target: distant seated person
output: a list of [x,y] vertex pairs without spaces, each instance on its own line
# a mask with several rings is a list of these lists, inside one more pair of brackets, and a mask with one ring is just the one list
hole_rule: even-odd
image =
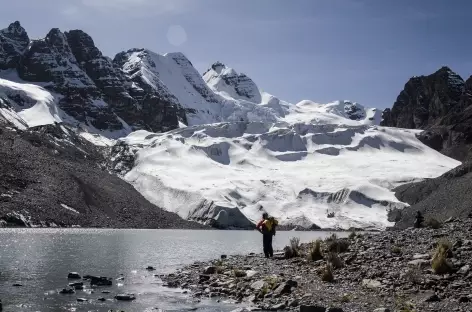
[[278,221],[273,217],[269,217],[268,213],[264,212],[262,216],[262,220],[257,223],[256,228],[259,232],[263,234],[263,250],[266,258],[273,257],[273,253],[272,240],[275,235],[276,231],[276,226],[278,225]]

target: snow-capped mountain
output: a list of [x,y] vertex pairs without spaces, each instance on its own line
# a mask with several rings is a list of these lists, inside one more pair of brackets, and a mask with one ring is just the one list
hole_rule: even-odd
[[97,145],[108,147],[110,168],[133,185],[149,202],[183,217],[219,227],[251,228],[263,209],[279,218],[282,225],[310,228],[383,228],[393,224],[395,212],[406,206],[395,198],[392,189],[399,184],[418,179],[437,176],[460,164],[425,146],[415,138],[416,131],[380,127],[381,112],[350,101],[336,101],[326,104],[305,100],[293,105],[261,90],[251,78],[219,62],[213,64],[202,76],[182,53],[157,54],[146,49],[133,49],[117,54],[113,60],[102,55],[90,37],[79,29],[63,33],[57,29],[52,29],[44,39],[30,40],[19,22],[0,32],[0,102],[0,118],[9,122],[10,126],[23,129],[50,124],[65,124],[84,138]]

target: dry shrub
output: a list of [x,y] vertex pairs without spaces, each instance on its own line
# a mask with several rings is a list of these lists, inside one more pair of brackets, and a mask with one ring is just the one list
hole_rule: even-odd
[[321,280],[325,282],[333,282],[334,280],[333,269],[331,265],[330,264],[326,264],[326,265],[322,272],[321,276]]
[[298,257],[301,255],[300,250],[300,240],[298,237],[294,237],[290,239],[290,246],[286,246],[284,249],[285,258],[288,259],[296,257]]
[[310,249],[309,252],[309,260],[313,261],[317,261],[323,259],[323,257],[321,249],[321,240],[319,239],[311,243]]
[[247,276],[247,273],[243,270],[238,269],[234,269],[233,271],[233,275],[238,278],[245,277]]
[[442,223],[437,220],[433,218],[429,218],[426,222],[427,223],[425,223],[427,227],[429,227],[433,229],[438,229],[442,227]]
[[337,253],[335,252],[329,252],[327,258],[327,262],[335,269],[343,268],[344,266],[344,264]]
[[396,254],[401,254],[402,252],[401,248],[398,246],[393,246],[391,249],[391,253]]
[[326,243],[327,245],[328,251],[340,253],[348,251],[350,245],[349,240],[345,239],[338,239],[337,235],[333,233],[331,236],[326,239]]
[[349,239],[353,239],[356,238],[357,235],[355,231],[352,231],[349,235]]
[[443,238],[439,240],[436,249],[435,253],[432,260],[432,267],[433,271],[437,274],[445,274],[453,272],[453,267],[451,263],[447,259],[449,255],[452,256],[451,244],[448,240]]

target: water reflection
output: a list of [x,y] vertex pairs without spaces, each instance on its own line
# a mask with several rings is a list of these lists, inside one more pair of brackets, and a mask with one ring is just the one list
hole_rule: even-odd
[[[95,229],[0,229],[0,298],[6,311],[107,311],[111,309],[122,309],[128,311],[151,311],[155,308],[179,311],[196,308],[200,311],[230,311],[235,306],[208,301],[200,303],[193,302],[186,294],[163,287],[161,282],[154,274],[167,273],[193,261],[212,259],[222,254],[236,254],[260,251],[262,243],[260,233],[253,231],[196,231],[174,230],[119,230]],[[71,295],[61,295],[56,292],[68,284],[67,275],[71,270],[84,274],[107,276],[114,278],[114,285],[108,289],[111,294],[103,294],[101,289],[86,289]],[[288,243],[291,236],[299,236],[303,242],[332,234],[325,232],[279,232],[274,242],[276,248],[280,249]],[[118,293],[137,293],[138,300],[131,303],[123,303],[112,301],[113,296]],[[150,264],[158,270],[151,272],[144,269]],[[85,298],[90,302],[78,303],[76,298]],[[12,287],[15,282],[23,283],[23,287]],[[103,302],[97,301],[101,296],[111,300]],[[117,281],[120,276],[124,280]]]

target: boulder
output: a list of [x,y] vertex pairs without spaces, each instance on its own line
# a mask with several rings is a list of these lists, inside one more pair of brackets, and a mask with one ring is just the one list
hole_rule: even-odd
[[112,281],[112,280],[106,277],[96,276],[89,276],[91,286],[111,286],[113,282]]
[[115,299],[121,301],[132,301],[136,299],[135,295],[133,294],[120,294],[115,296]]
[[209,275],[207,274],[215,274],[217,272],[217,268],[214,266],[209,266],[205,268],[203,272],[203,274]]
[[81,279],[80,273],[79,275],[77,272],[70,272],[68,275],[68,279]]
[[367,288],[372,288],[370,289],[378,288],[382,286],[381,282],[377,281],[378,280],[368,279],[363,279],[362,282],[362,286],[366,287]]
[[61,294],[74,294],[75,292],[73,288],[65,288],[61,290],[58,292]]

